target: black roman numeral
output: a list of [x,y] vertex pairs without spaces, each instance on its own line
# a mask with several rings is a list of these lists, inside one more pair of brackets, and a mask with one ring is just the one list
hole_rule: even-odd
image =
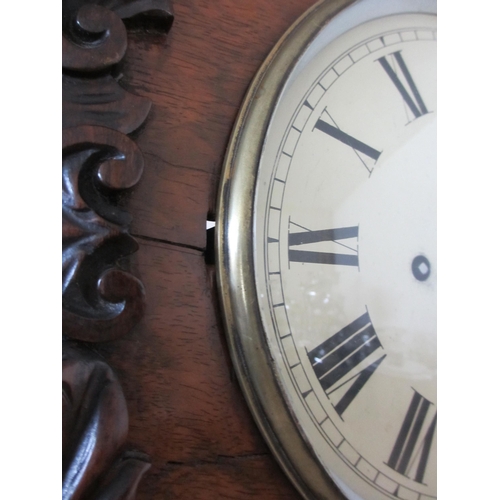
[[326,122],[319,118],[314,127],[319,130],[362,153],[375,160],[377,160],[381,153],[370,146],[340,130],[340,129]]
[[[376,162],[380,156],[381,152],[341,130],[337,125],[329,113],[325,107],[325,109],[315,124],[314,129],[317,129],[342,143],[352,148],[366,169],[371,173],[372,170],[367,163],[359,153],[361,153]],[[330,123],[323,118],[324,114],[328,116]]]
[[378,59],[379,62],[385,71],[416,118],[428,113],[428,111],[402,56],[400,50],[389,55],[395,60],[404,78],[409,89],[409,92],[389,63],[385,56]]
[[[396,471],[410,478],[419,483],[423,483],[424,475],[437,425],[437,413],[435,410],[434,417],[430,412],[431,402],[415,391],[399,433],[389,459],[387,465]],[[430,418],[430,423],[427,424],[427,429],[423,428],[428,413]],[[417,458],[418,461],[416,469],[412,466]]]
[[336,411],[341,416],[368,381],[385,356],[380,357],[358,372],[355,370],[365,359],[382,346],[377,336],[367,312],[345,327],[308,353],[308,356],[314,371],[322,387],[329,395],[331,400],[334,393],[344,391],[342,396],[332,404]]
[[[358,226],[353,226],[333,229],[315,230],[307,230],[299,232],[289,233],[288,237],[289,253],[289,261],[294,262],[354,266],[358,267],[358,258],[357,243],[355,248],[339,242],[339,241],[358,237]],[[350,253],[333,253],[292,249],[292,247],[330,241],[336,243],[350,251]],[[290,223],[298,227],[306,229],[294,223]]]

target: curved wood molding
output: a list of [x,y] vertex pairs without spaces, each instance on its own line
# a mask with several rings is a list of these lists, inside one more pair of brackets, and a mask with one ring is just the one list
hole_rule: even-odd
[[144,307],[144,291],[140,282],[125,271],[116,268],[118,260],[138,250],[137,244],[127,232],[128,215],[113,205],[106,196],[106,190],[119,190],[131,187],[139,181],[143,168],[143,158],[135,143],[122,133],[104,127],[83,125],[63,130],[63,170],[63,225],[62,229],[63,247],[63,329],[65,334],[73,338],[86,341],[101,341],[112,340],[125,334],[141,318]]
[[117,205],[117,200],[140,181],[144,166],[143,154],[128,135],[143,125],[151,106],[150,102],[123,89],[114,76],[116,67],[125,55],[127,47],[127,26],[139,28],[150,25],[167,33],[174,18],[169,0],[64,0],[62,20],[63,72],[62,208],[63,218],[62,230],[63,378],[63,500],[92,498],[106,500],[133,499],[140,479],[149,466],[148,457],[136,452],[123,453],[123,449],[128,431],[128,416],[125,398],[117,378],[105,361],[77,341],[98,342],[114,340],[126,334],[142,317],[145,305],[145,293],[142,283],[127,271],[127,259],[139,246],[128,232],[131,216]]
[[128,417],[125,399],[119,383],[111,368],[100,358],[83,347],[67,341],[63,346],[63,368],[62,372],[63,392],[63,448],[62,452],[63,466],[62,500],[91,498],[100,499],[131,499],[135,497],[135,492],[140,479],[149,466],[147,458],[136,453],[120,453],[125,442],[128,430]]

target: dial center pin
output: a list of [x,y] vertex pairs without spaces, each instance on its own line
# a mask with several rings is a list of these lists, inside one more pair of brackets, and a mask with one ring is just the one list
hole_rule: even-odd
[[423,255],[419,255],[413,259],[412,266],[412,272],[415,278],[419,281],[424,281],[428,279],[430,275],[431,269],[430,263],[428,259]]

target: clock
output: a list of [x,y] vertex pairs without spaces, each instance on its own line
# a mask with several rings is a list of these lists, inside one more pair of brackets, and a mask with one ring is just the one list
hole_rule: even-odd
[[436,223],[436,1],[331,0],[318,3],[293,25],[269,55],[249,89],[230,140],[219,195],[216,229],[218,282],[226,331],[234,366],[251,411],[278,462],[304,498],[342,498],[338,490],[350,500],[431,499],[437,496],[436,298],[437,276]]

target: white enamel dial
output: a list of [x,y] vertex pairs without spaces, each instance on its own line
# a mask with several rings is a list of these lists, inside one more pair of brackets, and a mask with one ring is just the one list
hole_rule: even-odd
[[436,497],[437,402],[436,391],[436,295],[437,271],[436,228],[436,16],[409,11],[363,20],[344,32],[334,23],[322,31],[318,41],[296,65],[276,105],[262,151],[255,187],[253,214],[253,254],[258,305],[276,377],[303,437],[321,464],[349,499],[427,499]]

